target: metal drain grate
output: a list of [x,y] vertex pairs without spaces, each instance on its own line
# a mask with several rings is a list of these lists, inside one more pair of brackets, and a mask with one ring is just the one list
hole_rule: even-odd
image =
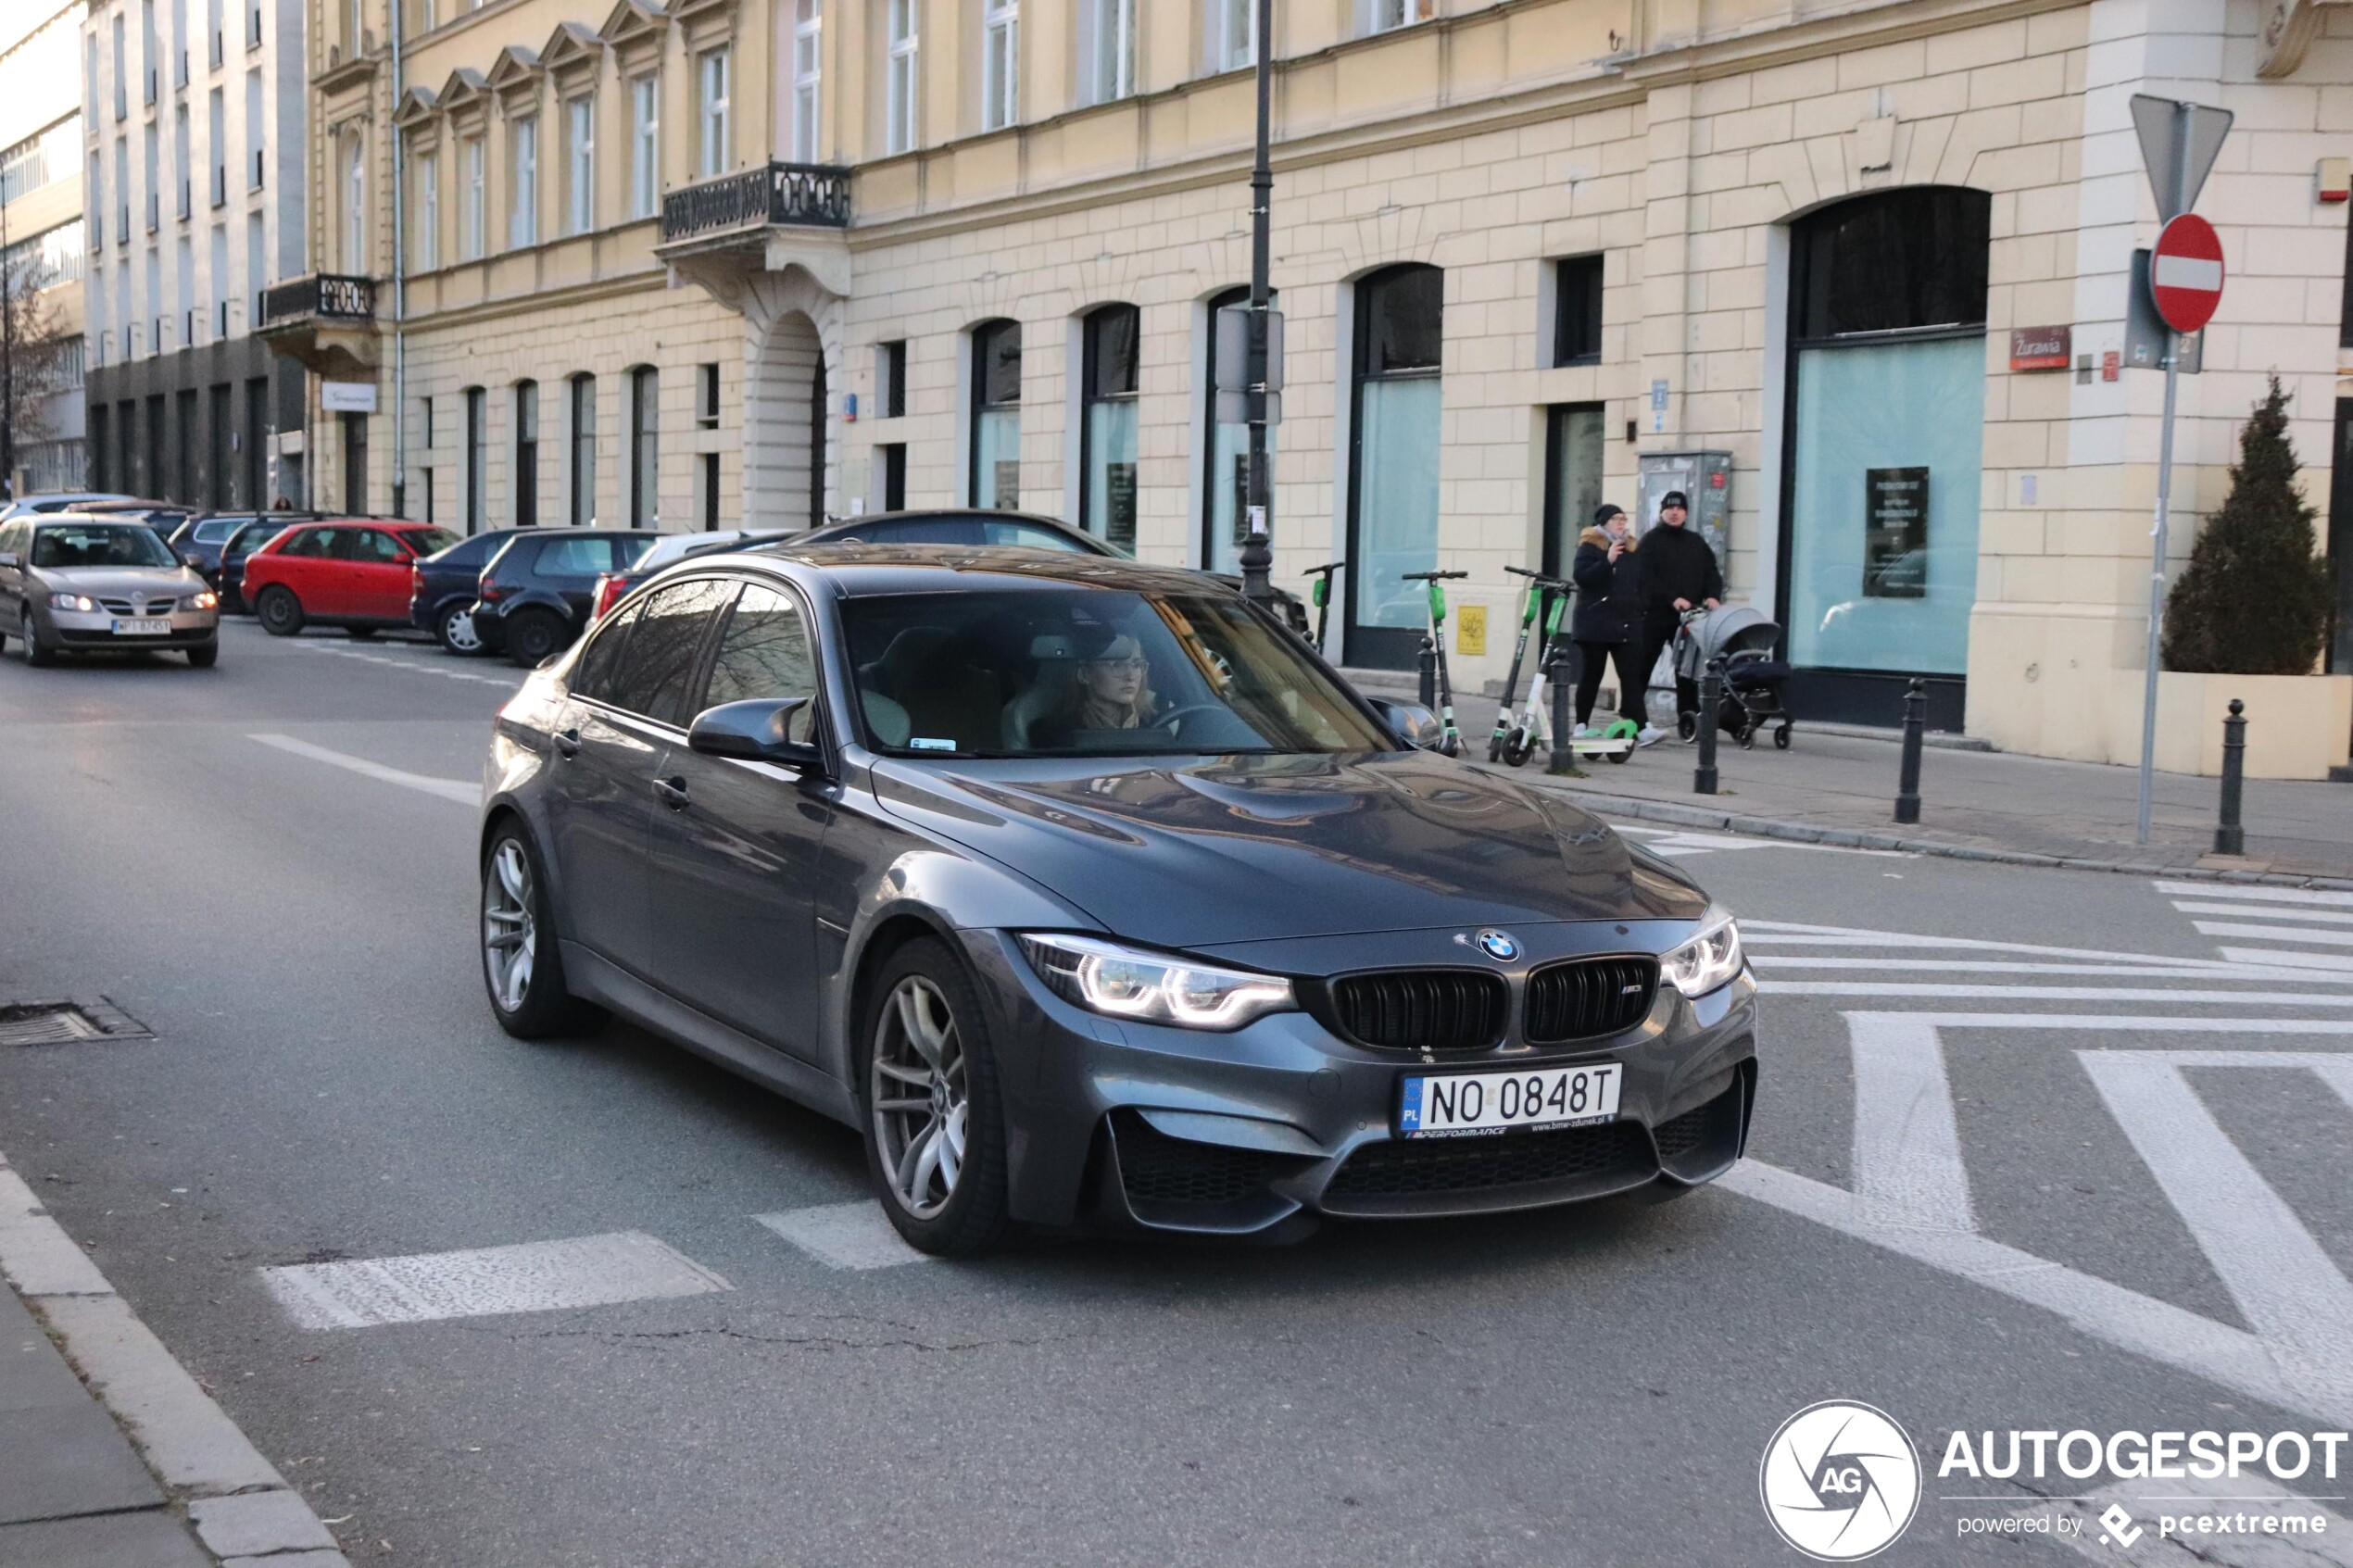
[[92,1003],[56,1001],[0,1004],[0,1046],[30,1046],[68,1044],[89,1040],[151,1037],[152,1032],[102,997]]

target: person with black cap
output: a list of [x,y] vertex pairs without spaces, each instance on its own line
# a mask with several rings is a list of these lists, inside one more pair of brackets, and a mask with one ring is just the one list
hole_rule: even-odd
[[1596,509],[1592,525],[1581,533],[1571,572],[1579,591],[1570,630],[1581,658],[1575,696],[1577,734],[1591,734],[1590,721],[1606,665],[1615,663],[1618,679],[1618,716],[1647,726],[1644,696],[1646,670],[1638,663],[1643,624],[1637,544],[1623,508],[1605,503]]
[[[1711,610],[1719,607],[1725,584],[1715,553],[1703,535],[1688,528],[1688,496],[1680,491],[1669,491],[1661,498],[1657,524],[1643,536],[1642,583],[1643,616],[1640,667],[1646,676],[1677,633],[1682,614],[1700,605]],[[1697,713],[1699,700],[1696,682],[1678,675],[1676,682],[1678,711]],[[1662,737],[1646,725],[1643,739],[1645,745]]]

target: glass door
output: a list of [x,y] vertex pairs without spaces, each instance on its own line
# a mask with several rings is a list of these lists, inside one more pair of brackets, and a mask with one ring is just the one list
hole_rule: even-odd
[[1557,405],[1548,409],[1544,536],[1541,570],[1548,575],[1565,576],[1574,558],[1578,538],[1604,500],[1604,406],[1600,404]]

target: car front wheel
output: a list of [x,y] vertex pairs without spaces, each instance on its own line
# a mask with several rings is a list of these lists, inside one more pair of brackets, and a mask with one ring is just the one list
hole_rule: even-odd
[[29,667],[43,668],[52,666],[56,661],[56,651],[42,643],[33,614],[29,606],[21,610],[19,635],[24,644],[25,659]]
[[193,646],[186,649],[188,660],[192,667],[198,669],[208,669],[216,666],[219,659],[219,646],[217,642],[212,644]]
[[293,591],[281,584],[271,584],[262,590],[256,603],[256,612],[265,631],[275,636],[294,636],[302,630],[307,618],[299,600]]
[[481,935],[484,978],[491,1004],[503,1030],[517,1038],[531,1039],[590,1032],[606,1017],[601,1010],[568,994],[547,885],[537,853],[522,827],[511,820],[494,835],[483,857]]
[[923,938],[903,946],[889,959],[871,993],[866,1020],[866,1138],[870,1166],[890,1220],[907,1242],[923,1251],[944,1256],[975,1256],[998,1247],[1008,1230],[1005,1141],[994,1055],[976,993],[958,959],[937,939]]

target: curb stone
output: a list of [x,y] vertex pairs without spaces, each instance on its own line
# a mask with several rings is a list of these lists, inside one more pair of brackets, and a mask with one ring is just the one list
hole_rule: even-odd
[[215,1557],[232,1556],[306,1568],[349,1568],[332,1536],[311,1508],[136,1315],[0,1155],[0,1273],[53,1336],[90,1393],[116,1422]]
[[1857,830],[1829,828],[1580,789],[1545,780],[1530,780],[1597,813],[1782,840],[2049,869],[2092,871],[2182,880],[2335,891],[2353,891],[2353,878],[2285,872],[2257,872],[2136,860],[2116,860],[1968,845]]

